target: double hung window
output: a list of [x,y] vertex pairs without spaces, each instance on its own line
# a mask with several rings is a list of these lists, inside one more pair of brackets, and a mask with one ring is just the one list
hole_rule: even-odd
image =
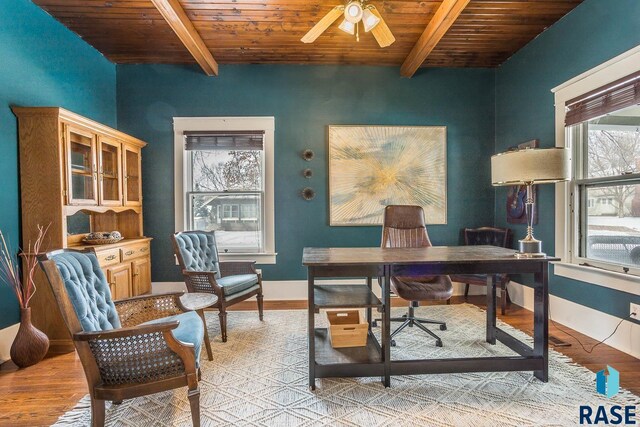
[[567,140],[573,148],[574,177],[571,186],[570,211],[574,214],[573,229],[573,259],[578,262],[615,271],[640,273],[640,72],[631,75],[566,102],[565,126]]
[[220,251],[228,253],[260,253],[264,251],[264,131],[188,131],[184,133],[186,155],[189,168],[187,175],[187,227],[192,230],[215,230],[217,244]]

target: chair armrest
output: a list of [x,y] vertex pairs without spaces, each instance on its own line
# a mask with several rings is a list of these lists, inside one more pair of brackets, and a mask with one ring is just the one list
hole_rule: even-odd
[[215,271],[197,271],[183,270],[182,273],[188,288],[192,292],[207,292],[214,293],[220,297],[223,295],[223,289],[217,284]]
[[246,274],[258,274],[258,273],[255,267],[255,261],[226,261],[219,263],[221,276],[224,277],[233,275]]
[[94,332],[81,332],[73,335],[74,341],[79,341],[80,350],[87,346],[96,363],[102,384],[111,385],[152,382],[168,378],[186,376],[188,382],[197,385],[196,372],[196,356],[193,344],[181,342],[174,337],[172,330],[178,327],[180,321],[170,321],[161,323]]
[[139,325],[146,322],[179,314],[188,311],[181,303],[180,298],[185,292],[176,292],[173,293],[146,295],[115,301],[114,302],[117,311],[123,328]]

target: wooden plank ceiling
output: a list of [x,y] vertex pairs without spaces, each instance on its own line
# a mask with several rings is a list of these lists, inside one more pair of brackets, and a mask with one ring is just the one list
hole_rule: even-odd
[[[345,3],[340,0],[181,0],[180,4],[218,63],[274,63],[402,65],[441,4],[441,0],[410,1],[406,0],[370,0],[378,9],[397,39],[394,45],[380,49],[371,34],[361,33],[360,41],[338,29],[339,20],[312,44],[303,44],[300,38],[334,6]],[[496,67],[531,40],[579,4],[583,0],[471,0],[422,64],[428,67]],[[194,58],[150,0],[33,0],[39,5],[115,63],[195,63]]]

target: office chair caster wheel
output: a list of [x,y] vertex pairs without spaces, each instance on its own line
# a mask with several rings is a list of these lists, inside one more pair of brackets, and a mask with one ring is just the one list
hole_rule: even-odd
[[443,347],[443,344],[441,340],[437,340],[439,341],[436,341],[436,346],[439,347]]
[[402,317],[405,318],[407,317],[407,314],[403,314]]
[[396,346],[396,344],[395,340],[391,340],[390,343],[391,346],[394,347]]
[[378,327],[377,321],[375,320],[373,320],[371,324],[372,327]]
[[447,330],[447,328],[446,324],[442,324],[444,325],[440,325],[440,330],[443,331]]

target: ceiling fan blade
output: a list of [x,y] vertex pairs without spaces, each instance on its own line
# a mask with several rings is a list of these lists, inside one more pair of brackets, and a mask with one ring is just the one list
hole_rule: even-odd
[[371,31],[371,32],[378,43],[382,48],[389,46],[395,42],[395,38],[387,25],[375,6],[371,5],[370,4],[369,9],[376,16],[381,20]]
[[344,10],[344,6],[337,6],[330,11],[317,23],[314,26],[311,30],[302,37],[301,41],[305,43],[312,43],[332,24],[343,14]]

